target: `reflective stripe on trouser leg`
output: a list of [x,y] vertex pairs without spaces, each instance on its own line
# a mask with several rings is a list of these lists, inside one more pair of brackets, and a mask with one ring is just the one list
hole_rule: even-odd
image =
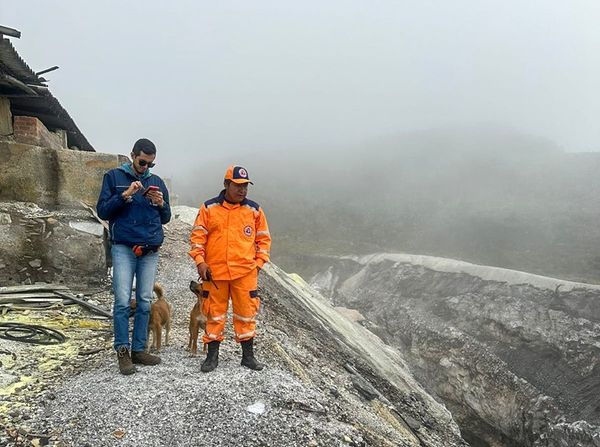
[[[202,285],[203,291],[208,293],[208,298],[205,300],[203,312],[207,317],[205,332],[202,338],[203,343],[208,343],[212,341],[222,341],[224,338],[224,330],[229,301],[229,294],[230,289],[229,285],[229,281],[205,281]],[[215,287],[215,282],[218,288]]]
[[253,269],[248,275],[234,280],[230,282],[232,303],[234,316],[233,321],[234,330],[237,342],[250,339],[255,336],[256,318],[260,305],[260,300],[256,292],[257,288],[257,270]]

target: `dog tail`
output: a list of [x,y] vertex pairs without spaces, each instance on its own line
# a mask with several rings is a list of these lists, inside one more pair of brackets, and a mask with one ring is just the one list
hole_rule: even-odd
[[163,299],[164,292],[162,287],[159,283],[155,283],[153,289],[156,294],[158,299]]

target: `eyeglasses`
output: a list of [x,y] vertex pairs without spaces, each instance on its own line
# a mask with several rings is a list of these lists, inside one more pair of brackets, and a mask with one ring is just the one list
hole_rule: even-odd
[[138,161],[138,162],[141,167],[148,165],[149,168],[151,168],[155,166],[155,163],[146,161],[142,159]]

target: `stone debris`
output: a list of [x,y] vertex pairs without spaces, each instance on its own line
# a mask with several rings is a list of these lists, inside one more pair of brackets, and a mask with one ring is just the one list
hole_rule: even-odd
[[265,405],[263,402],[259,401],[252,404],[245,408],[249,412],[255,414],[263,414],[265,411]]

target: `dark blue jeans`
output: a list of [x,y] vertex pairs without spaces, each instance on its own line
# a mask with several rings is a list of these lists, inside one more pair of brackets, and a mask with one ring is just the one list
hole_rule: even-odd
[[[156,252],[139,257],[134,254],[131,247],[118,244],[112,246],[113,280],[113,291],[115,297],[113,311],[114,339],[114,347],[117,351],[122,345],[134,351],[144,351],[146,342],[153,288],[158,260],[158,253]],[[129,343],[129,324],[130,302],[134,276],[136,280],[136,299],[137,305],[134,318],[132,341]]]

